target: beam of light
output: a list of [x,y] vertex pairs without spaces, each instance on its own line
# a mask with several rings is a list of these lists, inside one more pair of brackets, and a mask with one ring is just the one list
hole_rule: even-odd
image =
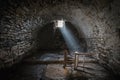
[[[65,42],[66,42],[67,46],[69,48],[70,52],[75,52],[75,51],[78,51],[79,52],[81,51],[81,48],[77,39],[73,34],[73,33],[68,29],[64,23],[62,28],[60,28],[60,30],[63,36],[63,37],[65,39]],[[65,23],[65,22],[64,22]]]

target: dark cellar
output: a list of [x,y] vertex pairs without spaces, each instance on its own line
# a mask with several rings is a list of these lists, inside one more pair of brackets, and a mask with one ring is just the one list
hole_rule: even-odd
[[120,0],[0,0],[0,80],[120,80]]

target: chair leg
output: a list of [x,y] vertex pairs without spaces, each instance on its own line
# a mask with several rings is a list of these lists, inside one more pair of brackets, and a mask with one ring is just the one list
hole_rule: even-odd
[[67,53],[64,53],[64,64],[63,68],[65,68],[67,64]]
[[83,70],[84,72],[85,60],[85,55],[83,55]]
[[77,61],[77,66],[78,68],[79,60],[79,56],[78,54]]
[[77,62],[76,64],[77,60],[77,55],[75,54],[74,66],[74,69],[77,69]]
[[77,69],[79,60],[79,54],[75,54],[74,66],[74,69]]

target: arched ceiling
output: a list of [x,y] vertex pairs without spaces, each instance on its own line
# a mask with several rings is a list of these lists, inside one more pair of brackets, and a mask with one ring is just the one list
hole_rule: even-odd
[[1,0],[0,3],[0,12],[1,10],[0,17],[0,58],[4,60],[8,60],[9,59],[18,57],[22,55],[35,47],[34,44],[34,40],[33,35],[35,31],[39,28],[43,27],[43,25],[49,23],[54,20],[60,19],[62,18],[72,23],[77,29],[80,33],[82,31],[83,34],[87,43],[88,52],[91,53],[95,53],[100,55],[100,59],[104,61],[105,63],[109,62],[110,64],[114,64],[113,61],[114,59],[119,62],[120,57],[119,56],[119,51],[120,53],[119,47],[120,45],[119,30],[116,29],[120,29],[120,18],[119,20],[120,14],[120,1],[118,0],[67,0]]

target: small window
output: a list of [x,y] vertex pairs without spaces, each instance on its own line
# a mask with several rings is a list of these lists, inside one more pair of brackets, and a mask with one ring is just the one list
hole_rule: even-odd
[[64,28],[64,20],[57,20],[56,23],[56,27],[62,28],[63,26]]

